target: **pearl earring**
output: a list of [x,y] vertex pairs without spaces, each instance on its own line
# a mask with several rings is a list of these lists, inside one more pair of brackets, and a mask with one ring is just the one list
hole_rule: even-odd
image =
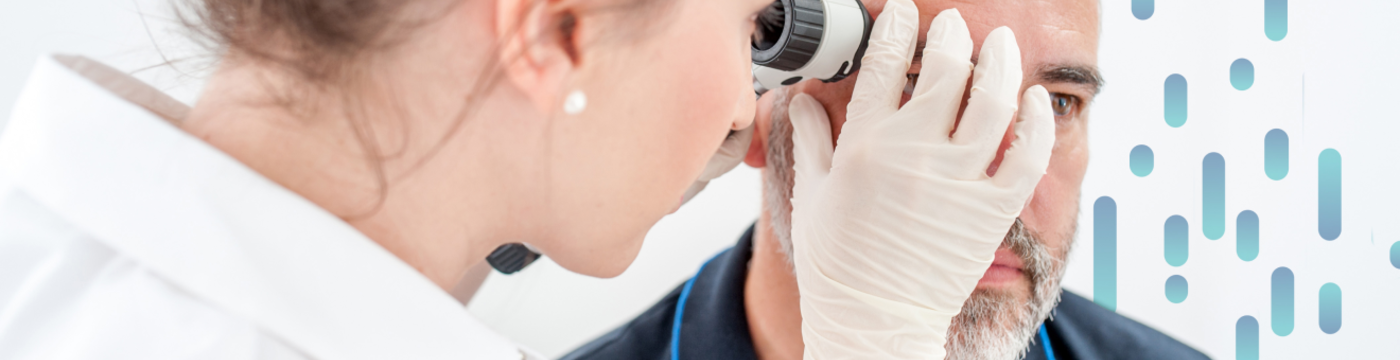
[[571,115],[576,115],[582,112],[587,107],[587,99],[585,94],[580,90],[575,90],[566,97],[564,104],[564,113]]

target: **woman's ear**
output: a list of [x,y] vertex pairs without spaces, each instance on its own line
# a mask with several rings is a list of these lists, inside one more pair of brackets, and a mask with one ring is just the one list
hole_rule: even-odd
[[562,107],[562,97],[570,77],[577,69],[580,62],[576,32],[578,21],[575,9],[556,0],[498,0],[495,19],[496,27],[496,38],[499,45],[499,61],[508,81],[521,91],[537,108],[541,113],[549,114]]

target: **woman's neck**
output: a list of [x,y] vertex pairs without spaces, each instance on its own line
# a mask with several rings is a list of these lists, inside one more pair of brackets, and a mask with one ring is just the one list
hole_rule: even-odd
[[[272,71],[251,66],[222,67],[210,80],[203,95],[181,127],[261,174],[341,218],[444,289],[449,291],[470,268],[501,244],[528,236],[517,232],[523,227],[505,220],[531,218],[517,200],[503,183],[516,182],[516,188],[529,187],[518,183],[509,162],[490,157],[505,145],[465,125],[449,145],[430,152],[445,131],[439,122],[406,123],[354,121],[360,119],[448,118],[431,114],[378,111],[375,99],[358,97],[354,107],[344,106],[344,96],[329,96],[272,90],[285,88]],[[298,94],[296,99],[277,98],[290,93]],[[418,104],[400,104],[421,108]]]

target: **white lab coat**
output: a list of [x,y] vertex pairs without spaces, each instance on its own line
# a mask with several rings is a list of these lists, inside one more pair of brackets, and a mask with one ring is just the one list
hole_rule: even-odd
[[0,262],[0,359],[531,359],[539,357],[487,329],[444,291],[346,223],[173,125],[189,111],[185,105],[118,71],[82,57],[52,56],[40,60],[0,140]]

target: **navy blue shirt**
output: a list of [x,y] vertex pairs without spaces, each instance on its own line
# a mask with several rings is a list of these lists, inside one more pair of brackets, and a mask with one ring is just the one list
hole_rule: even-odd
[[[696,276],[667,295],[658,303],[630,322],[565,356],[565,360],[617,360],[621,359],[654,360],[672,359],[672,354],[678,354],[681,359],[756,359],[745,311],[743,293],[751,255],[753,228],[751,227],[734,247],[718,254],[703,266]],[[1105,309],[1078,295],[1065,291],[1050,320],[1045,321],[1045,328],[1056,360],[1163,359],[1207,359],[1205,355],[1149,327]],[[1047,356],[1038,334],[1031,341],[1025,360],[1046,360]],[[678,304],[683,304],[680,328],[674,326]]]

